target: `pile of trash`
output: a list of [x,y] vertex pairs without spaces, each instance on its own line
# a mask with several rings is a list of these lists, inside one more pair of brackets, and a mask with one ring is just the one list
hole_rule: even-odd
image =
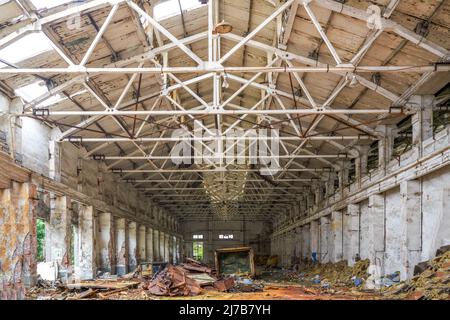
[[308,263],[301,264],[294,269],[299,270],[286,272],[283,280],[291,282],[310,283],[321,286],[323,288],[327,289],[331,287],[341,286],[344,287],[354,286],[358,287],[363,284],[368,275],[367,272],[370,262],[368,259],[357,261],[353,267],[348,266],[346,261],[342,261],[335,263],[318,264]]
[[415,273],[414,277],[407,281],[399,283],[383,289],[383,293],[387,298],[398,299],[421,300],[450,300],[450,246],[438,250],[439,255],[428,261],[420,263],[415,269]]
[[[143,288],[153,295],[162,296],[194,296],[200,294],[203,289],[215,289],[222,292],[257,292],[263,290],[263,286],[255,282],[249,278],[234,274],[218,278],[215,270],[200,262],[193,259],[187,258],[185,262],[177,266],[168,265],[165,269],[155,274],[152,278]],[[240,270],[244,267],[239,265],[236,269]]]

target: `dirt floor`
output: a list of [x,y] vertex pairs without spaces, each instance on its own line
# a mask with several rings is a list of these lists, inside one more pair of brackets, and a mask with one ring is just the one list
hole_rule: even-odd
[[[295,266],[292,270],[263,266],[258,266],[255,278],[237,276],[219,279],[211,269],[193,261],[176,266],[169,266],[152,277],[151,272],[142,271],[120,278],[113,276],[103,279],[65,284],[40,281],[38,285],[27,292],[27,299],[48,300],[197,300],[381,300],[450,300],[450,246],[440,253],[433,259],[420,263],[416,268],[415,276],[410,280],[401,282],[397,273],[385,276],[378,280],[378,289],[370,288],[369,260],[360,260],[351,268],[345,262],[322,264],[307,264]],[[231,280],[232,284],[218,291],[224,279]]]
[[[113,294],[103,297],[98,294],[94,297],[84,299],[97,300],[373,300],[380,299],[382,296],[372,293],[366,293],[355,290],[347,289],[337,290],[329,292],[321,291],[323,290],[297,285],[267,284],[262,292],[250,292],[234,293],[222,292],[212,289],[205,289],[201,295],[189,297],[159,297],[153,296],[140,289],[131,289]],[[75,297],[77,296],[67,297],[64,293],[48,290],[37,295],[32,294],[28,295],[30,299],[47,300],[80,300]]]

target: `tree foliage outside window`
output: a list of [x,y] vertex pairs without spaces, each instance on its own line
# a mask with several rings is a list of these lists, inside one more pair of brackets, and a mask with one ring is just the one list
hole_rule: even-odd
[[45,260],[45,221],[42,219],[37,219],[36,223],[37,233],[37,261],[40,262],[46,261]]
[[193,243],[193,258],[197,260],[203,260],[204,251],[203,248],[203,242],[200,242],[196,241],[194,242]]

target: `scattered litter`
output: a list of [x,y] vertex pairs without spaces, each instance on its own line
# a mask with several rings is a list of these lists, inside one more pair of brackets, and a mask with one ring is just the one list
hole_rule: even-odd
[[394,280],[400,279],[391,275],[390,275],[384,279],[388,279],[393,283],[388,287],[383,290],[384,295],[392,299],[425,300],[450,300],[450,245],[439,249],[435,258],[429,261],[419,263],[420,266],[415,268],[416,271],[423,270],[423,271],[417,274],[411,279],[405,282],[395,283]]

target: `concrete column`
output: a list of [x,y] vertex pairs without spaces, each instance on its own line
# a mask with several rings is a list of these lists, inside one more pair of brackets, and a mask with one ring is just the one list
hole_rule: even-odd
[[310,222],[310,245],[311,257],[317,261],[315,262],[318,262],[319,256],[318,252],[319,248],[319,231],[318,220],[315,220]]
[[309,225],[306,225],[302,226],[302,258],[305,259],[310,259],[311,257],[311,253],[310,234],[310,227]]
[[154,261],[159,262],[161,262],[162,261],[160,252],[159,239],[160,241],[159,235],[159,231],[155,229],[153,231],[153,245]]
[[137,266],[137,226],[136,222],[129,222],[128,225],[128,244],[129,248],[128,253],[128,264],[129,272],[131,272],[135,270]]
[[[423,248],[424,257],[427,259],[433,257],[437,249],[443,246],[450,244],[450,187],[446,187],[442,188],[440,197],[437,204],[438,209],[437,212],[438,222],[438,226],[436,236],[430,243],[432,248]],[[428,229],[424,229],[424,235]]]
[[335,185],[336,174],[333,172],[332,171],[329,175],[329,177],[325,185],[326,191],[326,196],[327,198],[333,195],[334,195],[335,191]]
[[340,160],[338,161],[340,169],[338,172],[339,185],[339,189],[342,190],[349,182],[349,172],[348,165],[345,160]]
[[382,267],[383,259],[385,248],[385,198],[384,194],[376,194],[369,196],[369,232],[368,236],[369,248],[369,258],[372,264]]
[[94,210],[93,206],[80,206],[78,219],[79,233],[79,238],[77,252],[78,250],[75,272],[75,278],[79,280],[84,280],[93,279],[96,274],[96,254],[94,244],[95,243]]
[[359,234],[360,204],[349,204],[347,208],[347,213],[344,225],[344,241],[347,245],[344,249],[344,257],[348,262],[350,266],[354,265],[356,256],[359,252]]
[[421,106],[420,110],[412,116],[411,120],[412,126],[412,141],[413,147],[418,150],[418,156],[422,157],[423,150],[422,146],[422,142],[433,136],[433,106],[434,96],[430,95],[426,95],[422,96],[417,96],[418,102]]
[[153,241],[153,229],[149,227],[148,226],[146,233],[146,256],[148,261],[151,262],[156,261],[154,260]]
[[159,232],[159,251],[160,261],[163,262],[167,262],[165,259],[165,236],[164,232],[160,231]]
[[308,192],[307,197],[307,209],[309,209],[313,207],[315,202],[314,194],[312,192]]
[[50,220],[46,229],[46,261],[53,261],[57,263],[59,272],[58,276],[64,281],[67,281],[68,275],[68,269],[70,265],[70,241],[71,237],[70,220],[70,205],[71,203],[69,198],[65,196],[58,196],[51,199]]
[[330,244],[330,217],[326,216],[327,217],[321,217],[320,220],[320,262],[322,263],[326,263],[330,261],[329,242]]
[[338,211],[333,211],[331,215],[331,223],[330,227],[331,231],[331,240],[328,247],[329,249],[330,262],[337,262],[343,260],[343,240],[342,236],[343,234],[343,230],[342,226],[343,220],[342,212]]
[[181,261],[181,238],[177,238],[176,247],[176,259],[177,263],[180,263]]
[[414,267],[420,260],[422,244],[422,217],[421,200],[422,194],[421,185],[421,181],[417,180],[408,180],[410,181],[405,181],[400,184],[401,206],[401,218],[403,223],[399,232],[401,232],[401,251],[402,267],[400,271],[401,273],[401,279],[404,280],[413,276]]
[[140,225],[138,231],[138,240],[137,244],[138,258],[138,263],[144,262],[148,262],[147,258],[146,241],[147,243],[146,234],[146,228],[144,225]]
[[35,200],[37,197],[36,188],[33,184],[12,182],[12,188],[0,190],[0,233],[1,237],[0,246],[0,300],[10,300],[25,299],[25,288],[35,285],[36,279],[36,217],[35,208],[37,204]]
[[295,255],[298,261],[296,262],[300,262],[302,258],[302,231],[301,227],[297,227],[299,228],[295,228],[295,236],[294,245]]
[[170,255],[169,248],[170,250],[169,239],[170,235],[166,233],[165,235],[164,242],[164,253],[165,253],[164,257],[164,261],[166,262],[170,262]]
[[369,145],[363,145],[361,146],[357,146],[357,148],[359,151],[359,166],[357,166],[357,167],[359,171],[359,176],[361,177],[365,176],[368,172],[368,158],[370,147]]
[[115,218],[115,232],[116,254],[116,273],[119,275],[125,275],[128,271],[128,262],[129,256],[128,252],[129,248],[128,243],[128,233],[127,222],[125,218]]
[[379,140],[378,145],[378,159],[379,167],[384,169],[390,161],[392,157],[393,151],[393,146],[396,133],[396,125],[379,125],[376,130],[382,133],[386,137]]
[[51,130],[51,138],[49,142],[49,177],[54,180],[59,182],[60,180],[61,182],[61,172],[60,149],[60,145],[58,141],[57,142],[57,138],[61,133],[61,131],[58,127]]
[[98,215],[97,233],[96,237],[98,266],[98,270],[102,272],[106,272],[113,273],[114,260],[115,256],[114,243],[114,222],[112,214],[107,212],[100,212]]
[[367,174],[367,170],[368,156],[369,146],[365,145],[366,146],[355,146],[355,149],[359,150],[358,151],[359,155],[355,160],[355,180],[359,183],[361,182],[361,178],[366,174]]
[[323,197],[322,186],[319,184],[318,183],[315,187],[314,191],[315,197],[315,206],[318,208],[322,206],[323,202]]

